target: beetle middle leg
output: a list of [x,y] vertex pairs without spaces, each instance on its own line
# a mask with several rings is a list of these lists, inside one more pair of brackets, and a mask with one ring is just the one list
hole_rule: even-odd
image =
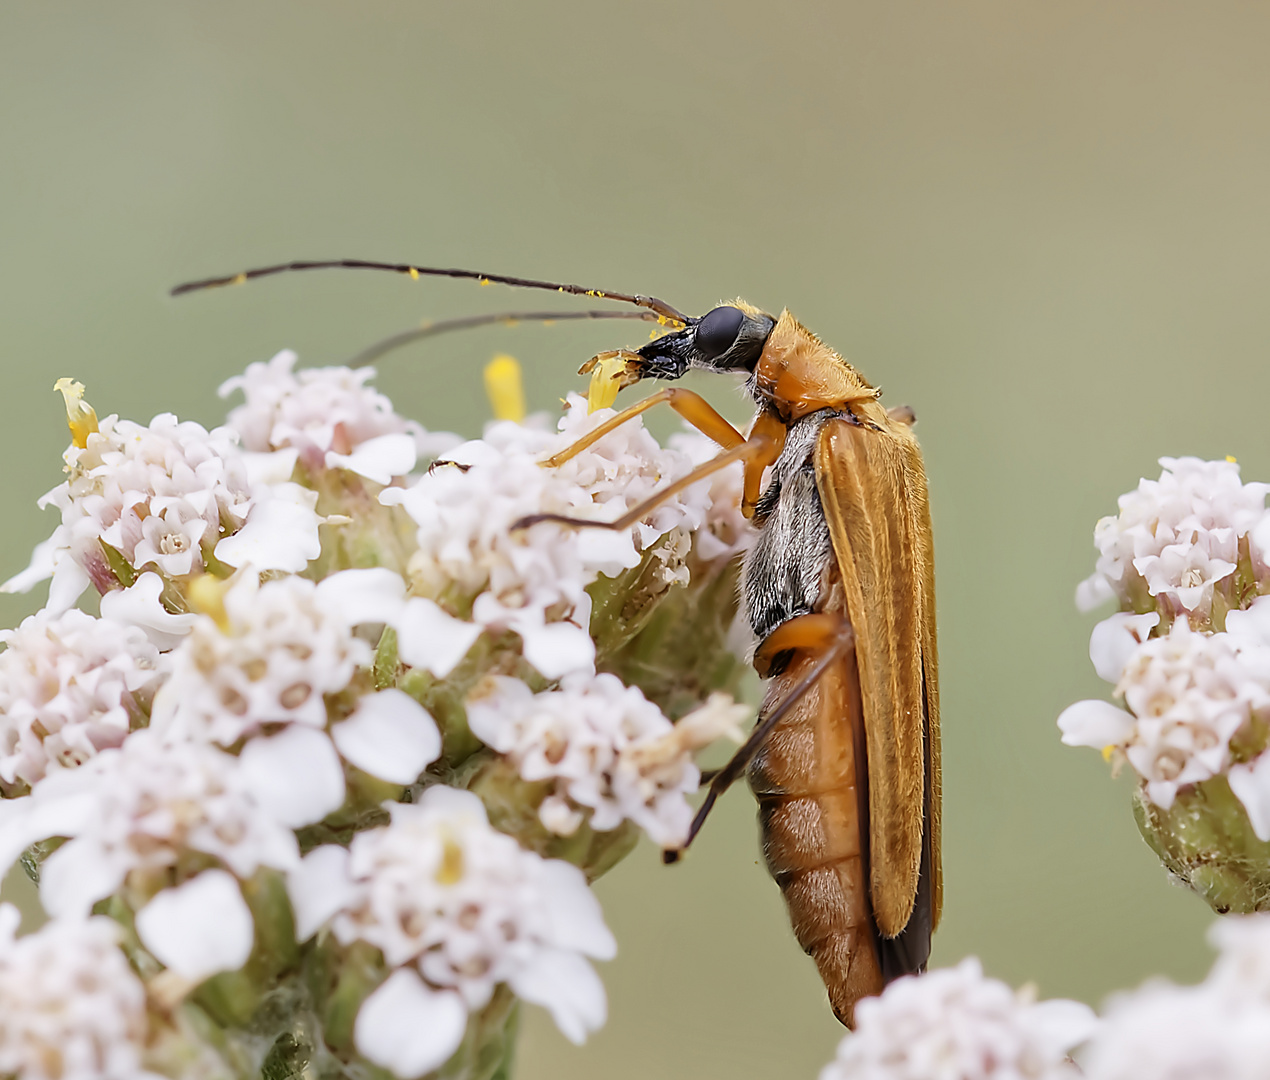
[[814,666],[766,716],[760,718],[750,735],[725,766],[714,773],[705,799],[695,815],[687,837],[681,848],[663,850],[663,862],[670,864],[676,862],[698,833],[718,798],[741,776],[774,728],[817,682],[831,666],[848,654],[855,644],[855,636],[849,622],[840,615],[824,612],[798,616],[779,626],[766,637],[756,651],[754,665],[759,674],[766,676],[778,656],[795,650],[822,654]]

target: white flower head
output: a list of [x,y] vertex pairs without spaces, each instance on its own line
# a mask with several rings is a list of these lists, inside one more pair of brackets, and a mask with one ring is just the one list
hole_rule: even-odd
[[1233,573],[1238,560],[1238,542],[1264,518],[1267,483],[1241,483],[1238,465],[1232,461],[1204,461],[1194,457],[1161,458],[1162,473],[1158,480],[1141,480],[1137,489],[1119,497],[1119,515],[1101,518],[1095,529],[1095,543],[1100,553],[1095,574],[1077,589],[1078,606],[1088,610],[1113,594],[1127,602],[1132,582],[1140,577],[1151,597],[1166,597],[1178,611],[1207,613],[1215,585]]
[[601,573],[613,576],[640,563],[641,551],[675,527],[694,531],[707,519],[710,483],[695,485],[659,507],[647,520],[624,532],[591,529],[571,530],[548,523],[514,534],[510,526],[528,516],[544,512],[610,521],[692,468],[686,454],[660,448],[637,420],[624,425],[558,468],[546,469],[539,463],[614,414],[609,409],[587,416],[584,398],[571,394],[559,435],[509,421],[490,424],[484,439],[462,444],[407,491],[388,489],[380,501],[402,505],[418,526],[418,546],[410,567],[416,589],[426,596],[471,602],[473,621],[481,626],[515,631],[523,639],[525,658],[549,679],[573,670],[590,670],[595,651],[589,635],[590,600],[584,589]]
[[1103,1024],[1081,1060],[1090,1080],[1234,1080],[1259,1080],[1266,1075],[1266,1064],[1270,1059],[1270,915],[1243,916],[1231,916],[1215,923],[1208,935],[1221,954],[1207,978],[1200,985],[1180,987],[1161,979],[1151,980],[1136,991],[1115,995],[1108,1003]]
[[255,575],[248,575],[224,591],[221,617],[199,616],[186,639],[170,656],[171,677],[155,703],[155,726],[166,731],[185,733],[229,746],[267,724],[297,723],[323,729],[327,723],[326,694],[339,692],[349,684],[357,668],[372,661],[372,646],[353,635],[349,623],[322,601],[321,587],[306,579],[288,576],[258,585]]
[[549,830],[568,836],[582,823],[582,811],[589,811],[591,827],[603,831],[615,828],[627,819],[637,823],[657,845],[671,848],[685,841],[694,811],[685,797],[699,789],[700,773],[691,754],[724,734],[740,741],[739,722],[750,713],[747,707],[734,705],[726,695],[715,695],[706,706],[673,725],[637,688],[624,686],[616,676],[606,673],[592,676],[577,674],[565,677],[559,689],[533,694],[523,682],[502,676],[488,676],[467,701],[468,722],[474,735],[509,757],[525,781],[554,781],[554,789],[540,809],[540,818]]
[[141,630],[72,609],[55,616],[44,610],[27,618],[17,630],[0,631],[6,650],[0,654],[0,781],[34,785],[50,768],[78,766],[104,748],[119,746],[133,726],[143,719],[160,676],[158,651]]
[[1166,636],[1146,640],[1131,651],[1116,690],[1126,703],[1128,714],[1103,702],[1080,702],[1066,710],[1058,720],[1065,744],[1119,749],[1146,783],[1146,795],[1163,810],[1171,807],[1180,786],[1200,783],[1231,768],[1230,740],[1254,713],[1270,707],[1270,654],[1262,640],[1222,633],[1208,635],[1191,630],[1185,619],[1177,619]]
[[47,912],[55,916],[85,916],[94,902],[118,890],[135,871],[149,878],[178,866],[189,851],[212,856],[242,879],[264,865],[286,870],[299,862],[293,828],[319,820],[343,802],[345,785],[338,757],[326,734],[292,727],[278,736],[253,740],[238,758],[199,742],[166,742],[152,729],[134,733],[117,749],[103,751],[80,768],[51,775],[39,783],[5,831],[5,866],[31,842],[54,835],[70,838],[43,863],[40,894]]
[[55,920],[22,938],[15,938],[19,912],[8,904],[0,906],[0,1074],[23,1080],[131,1080],[144,1074],[140,1063],[148,1032],[145,990],[118,947],[118,925],[103,916],[84,920]]
[[[336,938],[346,944],[360,939],[380,949],[389,967],[412,969],[423,981],[390,978],[362,1007],[368,1018],[358,1020],[358,1049],[374,1061],[414,1060],[396,1041],[402,1031],[428,1026],[431,1043],[420,1073],[443,1062],[460,1042],[467,1012],[485,1006],[497,984],[506,983],[520,998],[547,1007],[566,1036],[578,1042],[605,1021],[604,988],[585,957],[611,959],[616,947],[582,872],[572,865],[524,851],[515,839],[490,827],[481,801],[469,792],[439,786],[428,789],[417,804],[390,804],[391,825],[357,835],[348,850],[318,847],[288,879],[301,937],[329,919]],[[449,1024],[448,1039],[435,1026]]]
[[1081,1075],[1067,1059],[1070,1050],[1090,1037],[1098,1022],[1090,1008],[1074,1001],[1056,1000],[1035,1003],[1027,993],[1016,992],[999,980],[984,977],[979,961],[971,956],[953,968],[897,979],[879,997],[862,1000],[856,1010],[856,1030],[841,1041],[835,1060],[820,1073],[821,1080],[1029,1080],[1075,1080]]
[[396,414],[388,397],[366,385],[375,373],[373,368],[328,367],[293,370],[298,356],[291,350],[282,350],[267,363],[251,363],[244,374],[230,378],[219,389],[223,398],[241,389],[246,401],[231,411],[227,423],[239,433],[246,450],[261,454],[291,449],[309,471],[325,468],[345,468],[383,484],[412,470],[419,455],[431,456],[459,442],[456,436],[428,433],[419,425]]
[[[313,509],[315,498],[304,500],[295,485],[252,483],[247,462],[232,432],[222,427],[209,432],[199,425],[162,413],[145,426],[109,415],[87,436],[83,448],[73,445],[64,454],[68,479],[39,500],[60,510],[63,519],[48,543],[37,548],[31,567],[4,586],[11,591],[25,590],[51,574],[54,578],[49,605],[60,611],[71,605],[90,581],[103,593],[119,585],[101,545],[108,545],[133,570],[154,569],[169,577],[183,578],[203,570],[205,557],[213,553],[233,566],[244,563],[233,543],[244,526],[258,534],[263,523],[249,521],[257,507],[271,508],[268,529],[273,541],[265,559],[252,559],[257,569],[300,569],[316,553],[318,518]],[[297,509],[283,520],[273,504],[278,500]]]

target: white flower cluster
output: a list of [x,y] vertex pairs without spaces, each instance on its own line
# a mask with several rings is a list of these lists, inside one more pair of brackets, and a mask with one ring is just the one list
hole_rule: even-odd
[[592,667],[595,649],[588,632],[591,604],[585,588],[601,573],[612,576],[639,564],[642,549],[675,528],[698,529],[709,511],[709,482],[694,485],[657,509],[649,520],[623,532],[596,529],[570,530],[545,523],[519,534],[510,527],[527,516],[544,513],[611,521],[650,495],[655,489],[688,473],[693,463],[683,452],[661,449],[637,421],[622,426],[557,469],[543,469],[539,461],[565,447],[612,415],[612,409],[587,415],[585,399],[572,394],[558,435],[508,422],[491,424],[483,439],[458,446],[408,490],[387,489],[380,501],[402,506],[418,526],[418,547],[409,568],[417,592],[461,606],[471,605],[471,618],[480,626],[519,633],[526,660],[549,679]]
[[0,654],[0,782],[33,785],[52,768],[78,766],[102,749],[118,746],[148,711],[149,699],[159,680],[159,653],[141,630],[106,619],[96,619],[74,608],[56,616],[43,611],[26,619],[17,630],[0,631],[6,650]]
[[1135,992],[1115,996],[1109,1003],[1101,1029],[1081,1058],[1087,1077],[1098,1080],[1263,1080],[1270,1060],[1270,917],[1262,915],[1241,918],[1232,915],[1215,924],[1209,938],[1221,953],[1206,981],[1196,986],[1180,987],[1161,980],[1149,982]]
[[1013,991],[1005,983],[984,976],[979,961],[972,956],[953,968],[897,979],[878,998],[861,1000],[856,1010],[856,1031],[842,1039],[835,1060],[820,1073],[821,1080],[1075,1080],[1080,1074],[1067,1058],[1071,1050],[1088,1039],[1098,1023],[1088,1006],[1069,1000],[1033,1001],[1027,993]]
[[692,759],[693,752],[725,735],[741,742],[740,721],[750,713],[748,707],[735,705],[727,695],[715,695],[705,706],[673,725],[637,688],[624,686],[613,674],[566,676],[559,689],[533,694],[522,681],[489,675],[467,700],[468,722],[475,735],[515,764],[521,777],[529,782],[553,781],[553,790],[540,806],[539,817],[550,831],[570,836],[587,816],[593,829],[605,832],[630,819],[661,847],[676,847],[685,841],[694,811],[685,797],[699,789],[700,772]]
[[22,1080],[132,1080],[145,1076],[140,1063],[148,1029],[145,990],[118,948],[118,925],[103,917],[79,921],[55,921],[19,939],[15,937],[19,918],[16,908],[0,904],[0,1074]]
[[1158,481],[1142,479],[1137,489],[1119,497],[1119,515],[1101,518],[1095,529],[1095,542],[1100,554],[1095,573],[1077,588],[1077,606],[1088,611],[1114,596],[1127,603],[1135,580],[1143,582],[1149,595],[1171,605],[1172,612],[1208,612],[1216,585],[1233,574],[1239,559],[1239,542],[1251,533],[1251,555],[1258,570],[1265,570],[1265,555],[1270,549],[1270,521],[1264,506],[1270,484],[1241,482],[1235,461],[1205,461],[1194,457],[1172,458],[1161,458],[1162,473]]
[[110,548],[133,571],[156,570],[168,578],[184,578],[202,572],[209,556],[231,566],[251,565],[256,570],[300,571],[319,551],[316,494],[278,477],[254,482],[234,432],[222,427],[209,432],[199,425],[162,413],[145,426],[109,415],[64,454],[69,479],[45,495],[39,504],[58,507],[63,519],[48,541],[38,546],[28,569],[5,583],[4,591],[26,591],[51,575],[49,609],[56,613],[71,607],[90,583],[106,594],[121,584],[103,546]]
[[521,849],[515,839],[490,828],[481,800],[471,793],[439,786],[428,789],[416,805],[391,805],[391,825],[357,835],[348,850],[330,845],[311,852],[289,882],[300,938],[307,938],[328,921],[340,942],[364,941],[380,949],[394,974],[362,1004],[355,1035],[362,1054],[402,1076],[416,1076],[443,1063],[461,1043],[468,1013],[486,1005],[497,985],[504,982],[522,999],[548,1007],[565,1036],[579,1042],[605,1020],[604,988],[584,957],[611,959],[617,948],[582,872],[568,863],[543,858]]
[[396,414],[389,399],[366,384],[374,375],[373,367],[354,370],[344,367],[316,368],[293,371],[298,356],[291,350],[283,350],[266,363],[252,363],[243,375],[232,377],[219,388],[222,398],[241,390],[246,401],[229,413],[228,424],[240,434],[244,448],[255,453],[290,451],[290,462],[298,461],[311,472],[326,468],[347,469],[383,485],[412,471],[419,456],[432,456],[461,441],[454,435],[427,432],[418,424]]
[[[638,422],[623,426],[556,469],[541,462],[608,418],[574,395],[558,432],[502,421],[411,482],[418,459],[455,443],[398,416],[362,373],[339,368],[297,372],[288,352],[223,385],[247,399],[213,432],[164,414],[145,426],[111,416],[99,423],[77,384],[62,381],[74,445],[65,453],[68,479],[44,499],[62,512],[62,523],[7,589],[27,588],[52,574],[49,606],[0,641],[0,874],[35,843],[58,842],[42,861],[39,890],[51,927],[16,944],[6,921],[0,941],[0,1075],[45,1078],[144,1076],[148,992],[156,1017],[204,979],[231,970],[251,980],[260,964],[244,966],[271,931],[256,932],[252,910],[268,902],[269,870],[285,878],[301,941],[330,926],[314,947],[340,950],[360,941],[380,951],[389,975],[358,1009],[354,1042],[365,1057],[408,1078],[442,1065],[500,986],[550,1010],[564,1034],[578,1042],[605,1021],[605,992],[588,960],[612,957],[615,947],[581,869],[533,854],[490,826],[480,799],[423,775],[442,753],[442,734],[429,712],[393,683],[457,697],[442,685],[486,631],[519,634],[525,659],[561,687],[535,696],[523,682],[495,676],[470,703],[473,729],[526,776],[555,782],[542,819],[566,834],[586,815],[600,831],[632,819],[663,845],[682,841],[699,775],[691,753],[723,733],[738,738],[742,710],[721,694],[676,725],[615,675],[594,675],[588,584],[637,566],[651,549],[666,588],[689,584],[688,553],[721,560],[745,545],[735,469],[690,487],[628,530],[575,530],[548,523],[514,533],[512,524],[535,513],[611,520],[688,472],[705,449],[662,449]],[[380,503],[403,506],[418,531],[409,581],[387,566],[328,571],[319,582],[306,576],[321,551],[319,525],[348,526],[349,516],[318,517],[317,490],[337,468],[385,485]],[[141,985],[92,906],[109,897],[131,910],[139,944],[166,970]],[[416,804],[388,803],[392,824],[301,856],[297,829],[366,827],[388,783],[409,791],[424,776]],[[29,1000],[17,1001],[18,974],[38,955],[46,958]],[[89,583],[102,594],[100,619],[70,608]],[[53,953],[78,939],[92,975]]]
[[[1270,534],[1270,515],[1263,506],[1270,484],[1242,483],[1234,462],[1163,458],[1164,471],[1159,481],[1141,481],[1137,490],[1120,498],[1121,515],[1102,519],[1094,532],[1101,552],[1097,573],[1080,586],[1078,602],[1115,594],[1126,607],[1152,596],[1160,607],[1138,614],[1124,609],[1095,626],[1090,638],[1090,658],[1099,675],[1112,684],[1128,711],[1101,700],[1080,701],[1065,710],[1058,721],[1066,745],[1093,747],[1130,764],[1143,780],[1147,799],[1167,811],[1181,789],[1225,774],[1259,838],[1270,840],[1270,753],[1236,763],[1231,740],[1251,732],[1257,720],[1270,718],[1270,598],[1223,597],[1248,607],[1224,613],[1224,630],[1208,632],[1217,588],[1234,573],[1244,536],[1254,572],[1261,575]],[[1203,614],[1202,629],[1192,629],[1190,615]],[[1167,634],[1160,635],[1162,619],[1171,619]]]

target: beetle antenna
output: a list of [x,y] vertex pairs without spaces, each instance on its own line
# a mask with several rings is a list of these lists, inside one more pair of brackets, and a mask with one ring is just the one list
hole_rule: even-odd
[[566,294],[624,302],[649,310],[669,322],[682,326],[687,325],[689,318],[670,305],[654,297],[585,287],[577,285],[488,273],[458,268],[440,268],[353,259],[296,261],[251,269],[227,276],[203,279],[180,284],[171,290],[172,296],[223,286],[238,284],[257,278],[292,272],[338,268],[390,272],[409,276],[416,280],[420,275],[475,280],[483,284],[496,283],[515,287],[548,290]]
[[528,311],[493,313],[439,320],[426,320],[415,328],[389,336],[367,347],[346,362],[347,366],[354,368],[366,366],[390,352],[417,341],[444,333],[496,324],[514,326],[522,322],[536,322],[549,323],[559,321],[592,320],[637,320],[649,322],[665,322],[664,318],[649,310],[619,310],[559,311]]

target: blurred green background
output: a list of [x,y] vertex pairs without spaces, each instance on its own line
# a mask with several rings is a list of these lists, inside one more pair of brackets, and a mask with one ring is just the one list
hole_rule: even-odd
[[[351,256],[450,264],[654,293],[693,313],[738,294],[773,311],[785,304],[900,402],[915,406],[930,473],[937,546],[945,727],[947,909],[934,960],[945,965],[974,952],[1001,978],[1092,1001],[1155,972],[1192,980],[1208,966],[1203,905],[1170,885],[1133,828],[1125,779],[1113,784],[1098,754],[1062,748],[1053,720],[1067,702],[1104,692],[1086,660],[1091,618],[1072,609],[1073,586],[1092,569],[1091,527],[1161,454],[1237,455],[1248,478],[1270,479],[1265,429],[1270,231],[1270,7],[1243,2],[649,3],[79,2],[0,4],[0,453],[5,461],[0,575],[17,571],[54,523],[33,501],[57,482],[66,435],[52,381],[65,373],[85,381],[97,409],[143,420],[164,409],[212,425],[225,414],[214,390],[225,377],[287,345],[312,365],[338,362],[370,341],[422,319],[543,302],[543,296],[368,275],[308,275],[171,302],[164,291],[177,281],[287,258]],[[602,972],[611,996],[611,1023],[582,1050],[567,1045],[540,1011],[528,1011],[520,1077],[813,1077],[840,1037],[813,968],[791,940],[778,892],[758,865],[752,799],[740,789],[728,797],[685,866],[665,870],[644,847],[598,887],[622,951]],[[486,413],[479,366],[496,350],[511,350],[525,361],[532,406],[551,409],[594,350],[643,341],[644,327],[605,324],[488,330],[416,350],[385,365],[378,384],[425,425],[476,433]],[[0,621],[10,626],[41,603],[38,595],[0,601]],[[748,412],[732,387],[697,381],[736,419]]]

